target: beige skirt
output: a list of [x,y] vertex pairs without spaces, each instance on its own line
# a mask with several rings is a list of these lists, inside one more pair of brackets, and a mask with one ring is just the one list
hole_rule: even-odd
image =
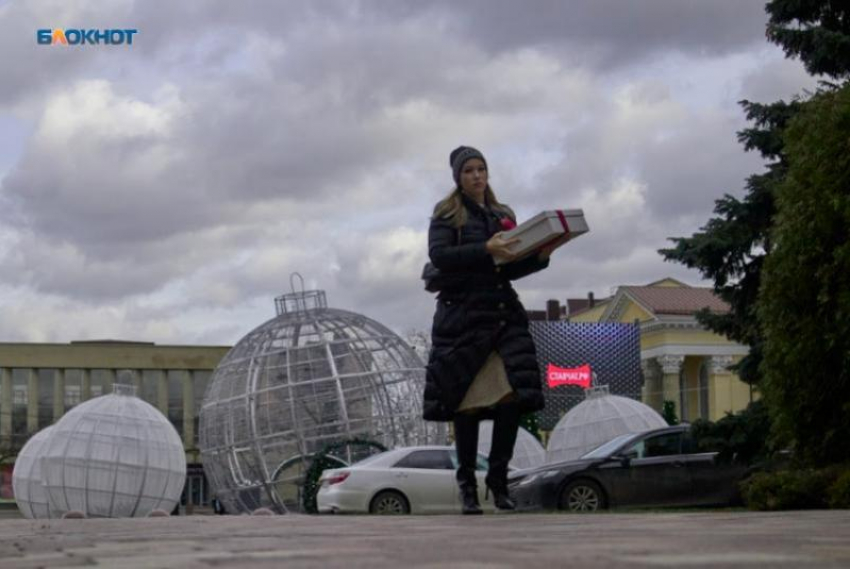
[[503,360],[497,352],[493,351],[488,357],[484,364],[477,374],[460,405],[458,411],[467,412],[495,405],[512,396],[513,391],[508,380]]

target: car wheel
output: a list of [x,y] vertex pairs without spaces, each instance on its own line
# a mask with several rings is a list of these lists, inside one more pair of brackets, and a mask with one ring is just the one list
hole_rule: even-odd
[[606,508],[605,498],[601,488],[597,483],[589,480],[576,480],[564,487],[559,498],[559,505],[560,509],[578,513],[587,512],[592,512]]
[[399,492],[391,490],[387,490],[379,493],[372,499],[369,510],[371,514],[386,515],[402,515],[410,513],[410,507],[408,502],[404,495]]

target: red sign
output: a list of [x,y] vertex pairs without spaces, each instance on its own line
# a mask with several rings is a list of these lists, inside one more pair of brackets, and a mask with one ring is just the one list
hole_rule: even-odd
[[588,363],[574,368],[562,368],[549,363],[547,370],[547,382],[550,389],[562,385],[577,385],[585,389],[591,388],[592,369]]

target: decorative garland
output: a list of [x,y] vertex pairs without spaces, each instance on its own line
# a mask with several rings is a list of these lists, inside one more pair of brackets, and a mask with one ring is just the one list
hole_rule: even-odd
[[538,419],[536,413],[529,413],[522,416],[520,420],[520,426],[534,436],[538,441],[542,442]]
[[330,456],[340,450],[350,447],[362,447],[383,452],[388,450],[384,445],[378,442],[360,438],[356,438],[329,444],[313,456],[313,459],[305,475],[302,490],[302,504],[305,512],[314,514],[318,513],[317,499],[316,499],[319,488],[319,480],[324,470],[331,468],[340,468],[339,459]]

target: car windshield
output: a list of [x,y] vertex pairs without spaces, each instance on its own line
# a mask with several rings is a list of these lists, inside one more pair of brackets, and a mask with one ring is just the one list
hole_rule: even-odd
[[638,436],[638,434],[632,433],[628,434],[620,435],[603,444],[582,456],[581,458],[586,459],[604,458],[610,455],[610,453],[625,443]]

